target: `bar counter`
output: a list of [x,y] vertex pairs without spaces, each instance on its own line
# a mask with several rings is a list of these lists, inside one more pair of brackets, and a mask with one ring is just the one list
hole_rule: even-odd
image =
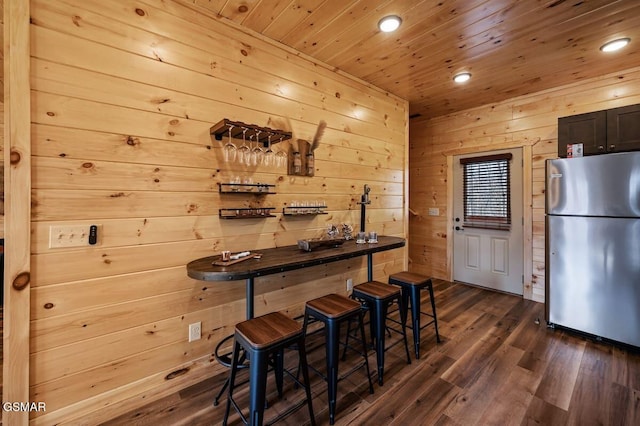
[[388,236],[378,236],[378,243],[368,244],[356,244],[355,240],[348,240],[338,247],[328,248],[322,248],[309,252],[300,250],[297,245],[293,245],[254,251],[263,255],[259,258],[254,258],[226,266],[217,266],[212,263],[220,259],[219,255],[206,257],[195,260],[187,264],[187,273],[189,277],[199,280],[208,281],[224,281],[245,280],[246,286],[247,319],[253,318],[254,308],[254,279],[257,277],[314,266],[366,255],[368,262],[368,280],[373,280],[373,264],[372,257],[373,253],[404,247],[406,243],[404,238]]

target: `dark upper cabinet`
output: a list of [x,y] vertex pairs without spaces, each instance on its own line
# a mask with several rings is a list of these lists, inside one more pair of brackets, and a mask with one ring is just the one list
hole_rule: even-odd
[[567,157],[567,144],[582,143],[584,155],[589,155],[627,151],[640,150],[640,104],[558,118],[558,157]]
[[607,111],[607,144],[610,151],[623,151],[640,150],[640,104],[612,109]]
[[606,146],[607,120],[606,111],[598,111],[588,113],[565,117],[558,118],[558,156],[563,158],[567,156],[567,144],[583,143],[583,154],[585,155],[602,153],[606,152]]

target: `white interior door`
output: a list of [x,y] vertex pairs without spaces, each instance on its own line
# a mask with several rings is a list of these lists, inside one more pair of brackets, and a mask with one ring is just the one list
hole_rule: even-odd
[[[523,214],[522,149],[511,149],[471,155],[455,156],[453,163],[453,185],[454,189],[453,210],[453,280],[520,295],[523,293]],[[481,225],[465,223],[464,186],[464,167],[459,159],[505,153],[511,153],[510,168],[510,196],[511,224],[508,229],[490,229]]]

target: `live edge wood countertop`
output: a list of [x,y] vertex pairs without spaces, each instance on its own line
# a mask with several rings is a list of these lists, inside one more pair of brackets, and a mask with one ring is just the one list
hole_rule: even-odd
[[338,261],[402,247],[406,244],[404,238],[388,236],[378,236],[378,243],[370,244],[356,244],[355,240],[345,241],[342,245],[332,248],[322,248],[309,252],[301,251],[297,245],[286,246],[254,251],[262,254],[261,258],[255,258],[225,266],[217,266],[212,264],[221,257],[217,255],[195,260],[187,264],[187,272],[189,277],[205,281],[229,281],[247,279]]

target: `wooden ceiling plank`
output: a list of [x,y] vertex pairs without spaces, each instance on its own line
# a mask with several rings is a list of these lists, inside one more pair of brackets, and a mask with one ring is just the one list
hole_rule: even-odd
[[342,2],[338,5],[331,1],[326,1],[313,12],[309,17],[292,28],[290,32],[281,39],[283,43],[290,46],[294,46],[300,44],[304,45],[306,40],[313,39],[317,33],[321,31],[349,9],[349,2]]
[[311,37],[307,37],[303,34],[301,34],[299,41],[291,46],[294,48],[313,57],[320,59],[316,54],[321,49],[331,44],[336,38],[345,33],[351,32],[351,26],[371,13],[373,8],[375,10],[393,1],[394,0],[356,0],[351,2],[350,7],[345,9],[329,23]]
[[259,33],[263,33],[266,28],[269,27],[286,8],[290,6],[292,0],[263,0],[251,10],[246,18],[242,23],[245,26]]
[[[382,33],[378,27],[378,23],[381,18],[388,15],[392,15],[405,16],[412,9],[416,7],[415,0],[396,0],[371,11],[356,22],[355,22],[344,32],[316,52],[314,56],[323,61],[333,64],[332,58],[346,50],[350,51],[353,54],[357,54],[359,48],[359,44],[364,43]],[[388,35],[395,36],[395,32],[391,34],[382,34],[382,36]],[[419,4],[424,4],[428,0],[424,0]]]
[[221,16],[223,8],[228,0],[192,0],[195,5],[203,8],[209,10],[217,15]]
[[227,0],[220,14],[226,18],[232,21],[242,24],[249,14],[250,11],[254,10],[261,1],[262,0]]
[[305,22],[314,12],[318,8],[327,0],[299,0],[292,3],[280,13],[276,19],[264,30],[263,34],[268,37],[273,39],[279,41],[290,32],[294,28],[299,24]]

